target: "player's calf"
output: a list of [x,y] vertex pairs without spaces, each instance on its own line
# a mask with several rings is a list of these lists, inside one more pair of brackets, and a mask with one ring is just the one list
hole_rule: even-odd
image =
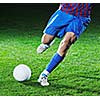
[[53,38],[54,40],[54,36],[48,35],[49,34],[44,34],[42,37],[42,41],[41,39],[42,44],[39,45],[37,49],[37,53],[39,53],[39,54],[44,52],[46,50],[51,46],[52,46],[54,42]]

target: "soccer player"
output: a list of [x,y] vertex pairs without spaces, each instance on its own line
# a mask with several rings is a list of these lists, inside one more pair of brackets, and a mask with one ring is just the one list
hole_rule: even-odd
[[40,75],[38,81],[42,86],[48,86],[49,84],[47,79],[49,74],[58,66],[58,64],[62,62],[68,50],[73,43],[78,39],[81,34],[82,33],[84,32],[91,20],[90,16],[91,12],[92,4],[88,3],[62,3],[57,11],[53,14],[49,20],[47,25],[43,33],[44,33],[42,37],[41,42],[42,42],[37,49],[37,53],[42,53],[47,49],[53,44],[53,41],[55,37],[62,38],[63,36],[63,38],[59,46],[57,51],[54,55],[49,63]]

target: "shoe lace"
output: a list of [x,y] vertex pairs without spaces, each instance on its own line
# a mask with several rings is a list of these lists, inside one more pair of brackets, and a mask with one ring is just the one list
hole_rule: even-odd
[[47,77],[42,77],[42,81],[43,83],[47,83]]

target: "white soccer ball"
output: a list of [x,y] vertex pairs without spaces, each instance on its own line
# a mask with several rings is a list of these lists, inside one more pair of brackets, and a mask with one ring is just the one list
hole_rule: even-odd
[[23,64],[18,64],[20,65],[16,66],[13,72],[13,76],[15,79],[16,80],[22,82],[30,79],[31,75],[31,70],[28,66]]

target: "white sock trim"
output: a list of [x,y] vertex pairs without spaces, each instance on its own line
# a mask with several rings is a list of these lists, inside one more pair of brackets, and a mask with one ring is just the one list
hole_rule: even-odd
[[48,48],[49,46],[47,44],[43,44],[42,42],[42,44],[44,48]]
[[50,73],[46,70],[45,70],[41,73],[44,74],[48,76]]

